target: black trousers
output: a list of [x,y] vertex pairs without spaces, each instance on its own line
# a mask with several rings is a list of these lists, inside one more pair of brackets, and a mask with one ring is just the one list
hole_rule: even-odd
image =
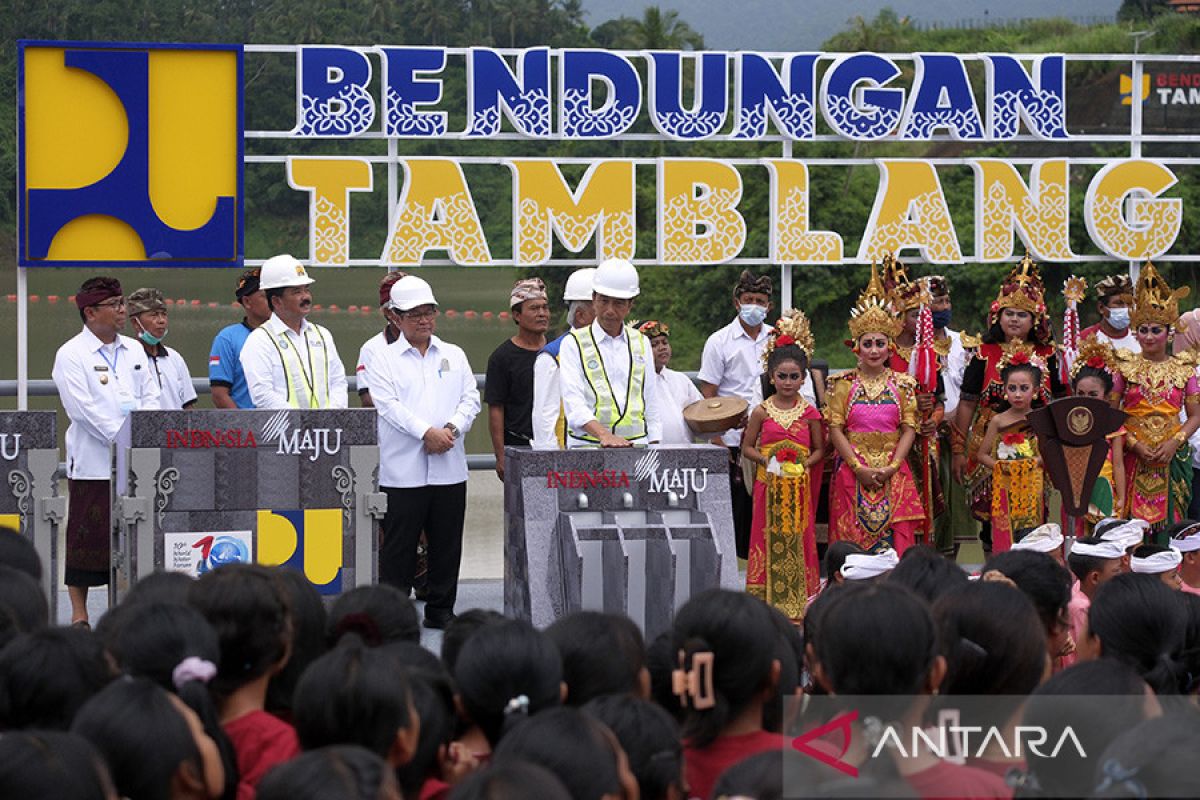
[[380,547],[379,576],[381,581],[395,586],[407,595],[412,588],[417,562],[417,545],[421,532],[425,532],[428,544],[428,590],[426,598],[426,617],[432,612],[450,612],[454,610],[462,551],[462,543],[466,501],[466,482],[455,484],[405,488],[383,487],[388,499],[388,508],[383,523],[383,539]]
[[730,483],[732,512],[735,536],[735,550],[738,558],[746,559],[748,555],[753,513],[753,504],[751,495],[747,492],[740,457],[740,448],[730,448],[732,461],[730,468]]

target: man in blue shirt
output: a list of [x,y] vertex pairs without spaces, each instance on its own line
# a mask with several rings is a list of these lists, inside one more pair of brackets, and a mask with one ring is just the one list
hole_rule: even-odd
[[221,409],[254,408],[240,361],[241,350],[251,331],[264,323],[271,315],[264,292],[260,288],[259,268],[253,268],[243,273],[238,281],[235,297],[245,310],[245,316],[241,322],[228,326],[220,331],[214,339],[209,360],[209,373],[211,392],[214,406]]

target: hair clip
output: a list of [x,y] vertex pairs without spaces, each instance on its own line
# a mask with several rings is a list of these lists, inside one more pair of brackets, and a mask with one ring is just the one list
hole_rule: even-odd
[[1094,789],[1094,795],[1101,795],[1114,786],[1118,785],[1140,800],[1145,800],[1148,796],[1147,790],[1143,783],[1134,779],[1140,769],[1136,767],[1127,770],[1114,758],[1110,758],[1103,763],[1102,767],[1103,781]]
[[348,633],[353,633],[361,637],[365,645],[371,648],[380,646],[383,642],[383,638],[376,620],[369,614],[362,612],[356,612],[346,615],[339,620],[335,628],[335,638],[339,638]]
[[980,645],[967,637],[960,637],[960,641],[966,648],[979,657],[986,658],[988,655],[988,651]]
[[1018,590],[1020,589],[1015,582],[1007,575],[998,570],[992,569],[984,572],[981,576],[981,580],[987,582],[992,582],[1002,584]]
[[527,695],[521,694],[510,699],[506,705],[503,712],[505,716],[515,713],[519,713],[528,717],[530,701]]
[[672,693],[679,697],[682,705],[686,706],[690,696],[692,708],[702,710],[715,706],[715,695],[713,687],[713,668],[716,656],[711,652],[703,652],[693,653],[691,671],[683,668],[686,658],[685,651],[679,650],[680,667],[672,672]]
[[192,681],[198,681],[207,685],[217,674],[217,668],[211,661],[194,656],[189,656],[181,661],[172,672],[172,681],[177,691],[182,689],[185,684]]

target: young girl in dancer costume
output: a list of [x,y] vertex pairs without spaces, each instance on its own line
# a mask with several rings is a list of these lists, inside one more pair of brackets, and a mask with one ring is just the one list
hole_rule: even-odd
[[766,370],[774,392],[751,412],[742,444],[743,457],[757,466],[753,490],[753,512],[747,569],[747,591],[773,605],[794,621],[803,617],[808,597],[816,592],[820,581],[815,532],[815,510],[809,481],[820,481],[824,441],[820,412],[798,393],[804,382],[813,343],[808,320],[800,310],[791,310],[775,325],[765,351]]
[[858,360],[858,367],[830,378],[825,411],[831,440],[838,454],[830,489],[830,542],[850,540],[869,551],[882,541],[901,554],[914,542],[915,532],[927,518],[907,459],[918,425],[915,378],[888,368],[891,341],[900,329],[873,264],[871,279],[851,313],[849,326]]
[[[1189,286],[1172,290],[1149,261],[1140,272],[1132,302],[1131,325],[1143,350],[1139,355],[1119,348],[1112,364],[1114,374],[1113,403],[1126,412],[1125,463],[1128,482],[1125,515],[1148,522],[1158,543],[1165,543],[1165,530],[1185,517],[1191,495],[1192,475],[1188,439],[1200,424],[1200,384],[1196,376],[1197,355],[1194,350],[1170,356],[1168,348],[1179,320],[1178,301],[1189,293]],[[1180,424],[1180,411],[1186,415],[1186,421]]]
[[[1125,507],[1126,479],[1124,459],[1125,453],[1125,428],[1121,427],[1107,437],[1110,449],[1093,488],[1082,535],[1089,535],[1093,526],[1100,520],[1120,514]],[[1089,337],[1081,343],[1078,356],[1072,368],[1072,392],[1075,396],[1108,399],[1112,393],[1113,379],[1107,367],[1113,356],[1112,348],[1093,337]]]
[[1045,522],[1045,480],[1037,439],[1027,421],[1043,372],[1042,367],[1032,361],[1027,353],[1017,352],[1001,370],[1008,408],[991,418],[976,454],[977,463],[992,471],[992,544],[994,552],[1004,552],[1012,547],[1014,532],[1023,528],[1039,526]]

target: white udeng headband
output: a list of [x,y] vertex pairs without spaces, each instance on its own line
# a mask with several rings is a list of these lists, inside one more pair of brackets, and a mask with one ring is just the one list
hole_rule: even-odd
[[1131,568],[1134,573],[1147,574],[1160,574],[1174,571],[1182,563],[1182,554],[1179,549],[1173,547],[1166,551],[1161,551],[1145,558],[1132,557],[1131,562]]
[[1183,553],[1200,550],[1200,523],[1187,527],[1181,533],[1171,540],[1170,545]]
[[875,555],[863,554],[852,554],[847,557],[840,571],[841,576],[848,580],[863,580],[872,578],[889,571],[895,568],[899,562],[899,557],[895,550],[890,549]]
[[1064,539],[1060,525],[1053,523],[1047,523],[1033,530],[1018,542],[1012,544],[1011,549],[1047,553],[1053,552],[1063,545]]
[[1089,556],[1108,560],[1122,558],[1125,554],[1125,548],[1117,542],[1105,540],[1095,544],[1076,542],[1071,549],[1071,554],[1078,554],[1084,556]]
[[[1146,532],[1150,526],[1145,521],[1138,519],[1124,521],[1120,524],[1105,529],[1103,533],[1097,534],[1102,540],[1119,543],[1125,549],[1142,543]],[[1097,528],[1102,527],[1107,520],[1103,520],[1096,525]]]

